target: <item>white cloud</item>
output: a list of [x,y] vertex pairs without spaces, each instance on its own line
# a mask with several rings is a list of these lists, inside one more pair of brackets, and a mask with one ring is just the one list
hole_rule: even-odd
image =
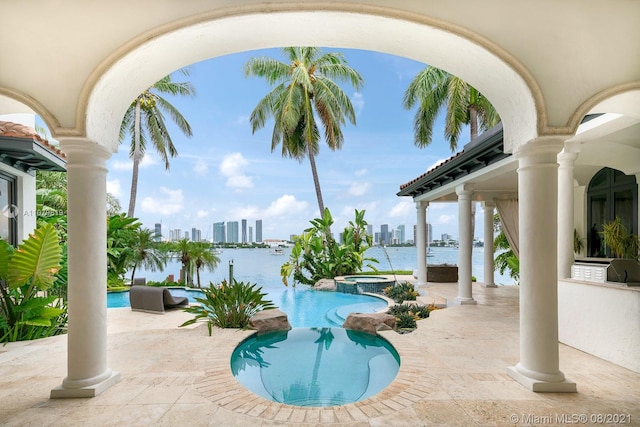
[[289,216],[301,214],[307,210],[309,206],[308,202],[296,200],[295,196],[291,195],[284,195],[271,203],[264,213],[264,217],[270,218],[282,216]]
[[371,187],[371,183],[365,182],[354,182],[350,187],[347,193],[348,193],[349,196],[361,196],[365,195],[369,191]]
[[202,159],[198,159],[195,164],[193,169],[195,173],[202,176],[206,175],[208,171],[208,167],[207,163],[203,160]]
[[354,172],[354,175],[360,177],[365,175],[369,172],[368,171],[365,167]]
[[204,210],[198,210],[196,214],[197,216],[197,218],[205,218],[209,216],[209,212]]
[[428,168],[427,167],[427,172],[435,168],[443,163],[447,160],[449,159],[440,159],[435,162]]
[[107,188],[107,192],[117,198],[121,197],[122,195],[121,182],[117,179],[113,179],[115,180],[107,180],[106,186]]
[[[120,160],[111,162],[110,165],[111,169],[118,170],[132,170],[133,166],[133,161],[129,159],[127,160]],[[143,158],[139,165],[139,168],[146,168],[158,164],[158,162],[151,154],[146,154]]]
[[184,201],[183,191],[180,189],[173,190],[165,187],[160,187],[161,196],[157,197],[146,197],[142,200],[141,205],[142,210],[147,213],[165,215],[165,216],[177,214],[183,210],[183,199]]
[[362,93],[356,92],[354,92],[351,101],[357,116],[358,115],[362,112],[365,103],[364,100]]
[[412,199],[403,199],[392,208],[389,213],[389,217],[405,217],[416,213],[416,208],[415,204]]
[[452,224],[456,218],[456,216],[451,214],[449,215],[440,215],[438,218],[437,224],[441,225],[445,225]]
[[241,153],[234,153],[224,157],[219,167],[221,174],[227,178],[226,186],[237,189],[253,188],[253,179],[244,172],[249,163],[242,155]]

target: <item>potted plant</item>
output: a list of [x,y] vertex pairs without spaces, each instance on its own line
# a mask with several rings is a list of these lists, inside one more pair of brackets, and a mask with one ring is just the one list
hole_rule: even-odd
[[639,259],[639,240],[637,235],[630,233],[624,225],[619,217],[616,217],[614,221],[603,224],[603,231],[601,232],[605,245],[610,248],[616,258],[622,258]]

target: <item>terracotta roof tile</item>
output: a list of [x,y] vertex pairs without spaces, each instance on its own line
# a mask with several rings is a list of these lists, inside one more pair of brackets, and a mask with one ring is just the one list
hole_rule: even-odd
[[52,144],[47,140],[43,138],[31,127],[22,124],[4,121],[0,121],[0,137],[9,137],[27,139],[34,141],[59,157],[66,159],[66,155],[57,147]]

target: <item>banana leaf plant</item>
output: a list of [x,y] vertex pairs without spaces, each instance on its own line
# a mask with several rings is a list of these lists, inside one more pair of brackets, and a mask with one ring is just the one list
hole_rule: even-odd
[[57,231],[51,224],[46,224],[35,230],[16,250],[4,240],[0,240],[0,341],[7,342],[35,339],[62,333],[66,324],[66,303],[55,295],[49,296],[47,292],[54,284],[61,266],[62,252]]

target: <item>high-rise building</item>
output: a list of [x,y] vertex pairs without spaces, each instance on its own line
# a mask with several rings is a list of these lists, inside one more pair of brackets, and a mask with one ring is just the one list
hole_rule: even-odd
[[239,225],[237,221],[231,221],[227,222],[227,243],[239,243],[239,232],[238,225]]
[[262,220],[260,219],[261,220],[256,220],[256,224],[255,233],[256,239],[254,240],[258,243],[262,243],[263,239],[262,234]]
[[185,231],[184,236],[185,239],[188,240],[189,240],[189,232],[187,231]]
[[371,236],[373,237],[373,226],[372,224],[368,224],[366,227],[366,233]]
[[441,240],[446,241],[452,240],[452,236],[451,235],[447,233],[443,233],[441,236]]
[[154,231],[155,235],[154,234],[154,239],[156,242],[160,242],[162,238],[162,234],[161,223],[155,223],[155,227]]
[[213,242],[216,243],[226,243],[225,221],[221,222],[217,222],[213,224]]
[[195,242],[200,242],[201,240],[201,230],[194,228],[192,228],[191,233],[191,240]]
[[247,221],[246,219],[242,219],[241,221],[242,225],[242,243],[246,244],[247,242]]
[[427,234],[426,238],[427,238],[426,242],[433,242],[433,237],[432,224],[428,223],[426,225],[426,230]]
[[178,228],[173,230],[173,236],[171,240],[180,240],[182,237],[182,233],[181,229]]
[[388,224],[382,224],[380,230],[380,243],[381,245],[385,245],[390,243],[390,237],[388,229]]
[[248,242],[246,242],[250,244],[253,243],[253,228],[254,227],[250,226],[248,228]]
[[397,233],[398,243],[400,244],[404,244],[405,242],[405,225],[399,225],[397,228]]

